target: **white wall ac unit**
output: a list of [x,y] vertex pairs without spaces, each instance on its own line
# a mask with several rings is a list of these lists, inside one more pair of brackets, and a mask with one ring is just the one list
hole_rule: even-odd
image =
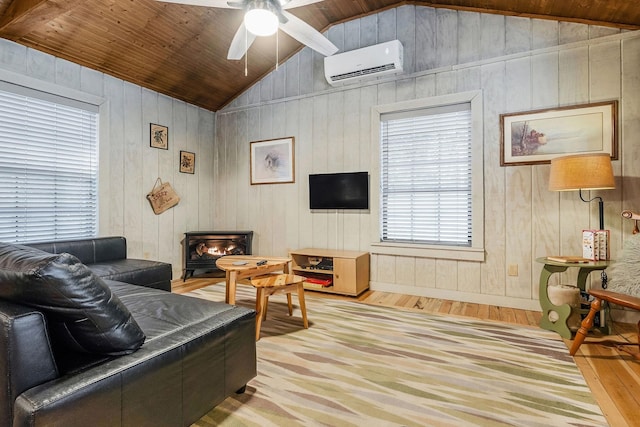
[[370,77],[375,77],[402,72],[403,68],[403,47],[399,39],[387,42],[325,57],[324,62],[325,76],[329,84],[334,86],[348,83]]

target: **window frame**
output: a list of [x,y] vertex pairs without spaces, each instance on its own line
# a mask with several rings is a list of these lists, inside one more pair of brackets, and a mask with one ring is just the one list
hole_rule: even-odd
[[[372,135],[371,184],[371,245],[370,252],[374,254],[423,257],[430,258],[440,258],[481,262],[485,260],[484,241],[484,178],[483,171],[484,167],[483,144],[483,108],[482,91],[470,91],[458,93],[380,105],[372,107],[371,126]],[[381,140],[380,128],[382,115],[397,112],[432,108],[467,103],[471,105],[471,137],[472,199],[472,240],[470,246],[462,246],[431,244],[422,244],[395,242],[381,242],[380,214],[381,204],[381,154],[380,150]]]

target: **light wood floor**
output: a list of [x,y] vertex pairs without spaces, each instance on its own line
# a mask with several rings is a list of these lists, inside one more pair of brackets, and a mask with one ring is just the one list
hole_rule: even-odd
[[[598,343],[609,340],[620,342],[630,341],[638,343],[636,325],[615,323],[613,335],[607,336],[589,336],[576,355],[575,360],[600,407],[612,427],[629,427],[640,426],[640,363],[630,356],[611,347]],[[343,299],[377,305],[410,308],[427,312],[471,317],[487,320],[495,320],[522,325],[537,326],[541,317],[541,312],[500,307],[381,292],[377,291],[368,291],[356,298],[313,292],[314,296]],[[172,292],[183,293],[224,280],[223,278],[202,277],[197,276],[184,282],[174,279]],[[569,348],[571,340],[564,340]]]

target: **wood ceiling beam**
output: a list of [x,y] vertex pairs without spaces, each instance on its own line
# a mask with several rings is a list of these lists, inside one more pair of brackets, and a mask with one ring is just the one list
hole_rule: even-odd
[[590,25],[610,27],[628,30],[640,30],[640,25],[628,23],[585,19],[553,15],[548,15],[537,13],[529,13],[512,11],[504,9],[496,9],[481,7],[463,6],[452,4],[448,2],[425,0],[398,0],[376,9],[371,9],[365,0],[352,0],[361,6],[363,13],[356,15],[350,16],[344,19],[333,21],[328,25],[318,31],[322,32],[326,31],[331,27],[359,18],[378,13],[405,5],[411,5],[456,10],[470,12],[485,13],[509,16],[514,16],[535,19],[539,19],[570,22]]
[[425,0],[415,0],[411,1],[405,1],[401,3],[438,8],[443,8],[463,11],[494,14],[508,16],[513,16],[529,18],[569,22],[591,25],[611,27],[629,30],[636,30],[640,29],[640,25],[625,23],[605,21],[566,17],[566,16],[547,15],[536,13],[527,13],[511,11],[503,9],[496,9],[476,7],[452,5],[447,3],[436,2]]
[[621,22],[614,22],[575,18],[563,16],[549,15],[545,15],[538,13],[532,13],[516,12],[503,9],[494,9],[486,7],[460,6],[441,1],[419,0],[398,0],[376,9],[371,9],[365,0],[354,0],[359,4],[364,12],[358,15],[350,16],[346,19],[336,20],[320,30],[321,33],[336,25],[345,23],[345,22],[382,12],[386,10],[409,4],[411,5],[447,9],[460,10],[466,12],[488,13],[496,15],[513,16],[517,16],[522,18],[543,19],[554,21],[574,22],[578,24],[595,25],[607,27],[619,28],[625,30],[640,30],[640,24],[632,24]]
[[48,0],[13,0],[6,9],[2,17],[0,17],[0,32],[4,38],[17,40],[26,35],[34,29],[41,25],[46,23],[71,10],[85,1],[63,0],[52,1]]

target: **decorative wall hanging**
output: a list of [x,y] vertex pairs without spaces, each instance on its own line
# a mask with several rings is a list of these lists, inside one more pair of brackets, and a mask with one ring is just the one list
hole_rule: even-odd
[[168,133],[168,127],[156,124],[150,123],[150,147],[168,150],[168,144],[169,140]]
[[195,170],[195,153],[184,151],[180,151],[180,165],[179,172],[184,173],[194,174]]
[[175,191],[169,182],[162,182],[161,178],[157,178],[153,188],[147,195],[147,197],[155,214],[158,215],[179,203],[180,198]]
[[500,115],[501,137],[501,166],[543,164],[549,164],[552,158],[571,154],[608,153],[614,160],[618,158],[617,141],[617,100],[589,104]]
[[294,166],[295,159],[294,154],[294,137],[289,137],[278,139],[250,142],[250,160],[251,184],[295,183]]

